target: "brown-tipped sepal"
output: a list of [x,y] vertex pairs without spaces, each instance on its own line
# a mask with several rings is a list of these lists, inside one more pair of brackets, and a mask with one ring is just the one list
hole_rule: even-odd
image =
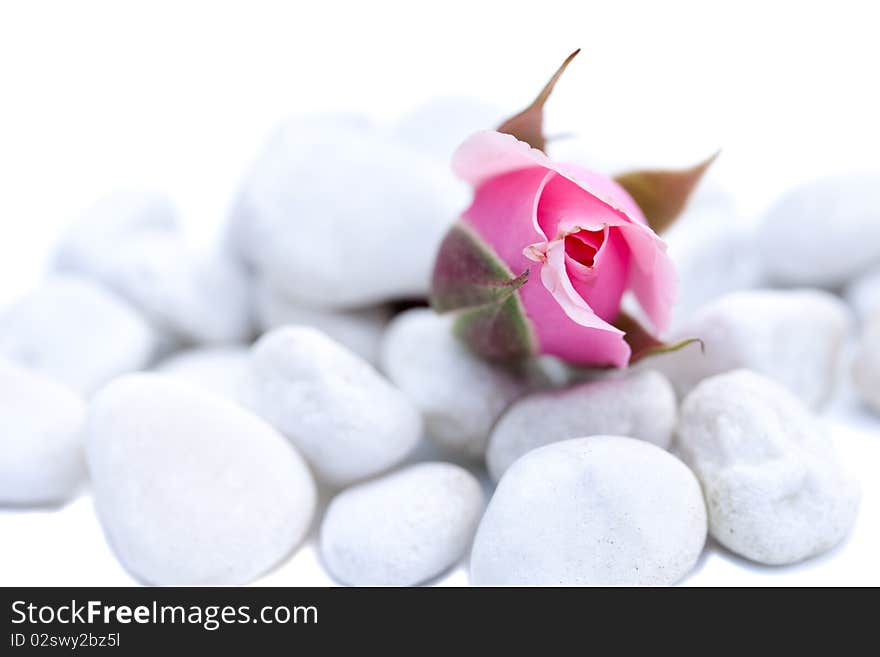
[[531,147],[544,151],[546,144],[546,139],[543,133],[543,108],[557,82],[569,64],[580,51],[579,49],[571,53],[560,66],[535,99],[527,108],[504,122],[498,128],[498,132],[510,134],[519,140],[528,143]]
[[694,343],[699,343],[701,351],[705,350],[704,343],[698,338],[690,338],[671,343],[664,342],[653,335],[634,318],[625,312],[621,312],[614,324],[618,328],[625,332],[624,339],[631,348],[631,353],[629,364],[632,365],[645,358],[676,351]]
[[704,161],[690,168],[679,170],[649,170],[629,172],[618,176],[615,179],[635,201],[645,216],[650,226],[657,234],[669,227],[684,210],[693,191],[705,172],[719,154],[716,153]]

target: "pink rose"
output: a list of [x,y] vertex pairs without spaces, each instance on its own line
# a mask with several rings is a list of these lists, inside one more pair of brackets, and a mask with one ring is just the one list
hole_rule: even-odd
[[463,142],[453,157],[453,171],[474,187],[474,200],[442,242],[434,268],[431,303],[438,312],[457,311],[456,332],[476,353],[491,359],[509,359],[541,354],[552,354],[574,364],[620,367],[652,353],[679,348],[693,340],[667,346],[620,310],[623,294],[630,290],[657,333],[666,329],[676,290],[676,276],[663,241],[655,234],[671,224],[682,211],[692,190],[715,157],[684,171],[651,170],[632,172],[613,179],[578,166],[551,161],[544,152],[546,141],[542,129],[544,105],[560,76],[579,51],[575,51],[566,59],[529,107],[501,124],[498,131],[479,132]]
[[575,364],[625,366],[632,352],[624,331],[613,324],[618,317],[623,294],[630,289],[657,331],[665,330],[675,296],[676,278],[663,241],[649,228],[640,208],[628,193],[612,179],[577,166],[553,162],[545,154],[510,135],[491,131],[476,133],[462,144],[452,159],[455,173],[475,187],[474,200],[442,244],[434,272],[433,301],[437,310],[463,310],[458,331],[475,350],[491,359],[549,353]]

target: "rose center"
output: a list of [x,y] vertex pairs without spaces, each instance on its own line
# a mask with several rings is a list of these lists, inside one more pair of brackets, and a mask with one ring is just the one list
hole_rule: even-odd
[[605,229],[596,231],[582,230],[572,234],[568,235],[564,238],[565,246],[565,251],[568,256],[585,267],[592,267],[596,257],[604,242],[605,236]]

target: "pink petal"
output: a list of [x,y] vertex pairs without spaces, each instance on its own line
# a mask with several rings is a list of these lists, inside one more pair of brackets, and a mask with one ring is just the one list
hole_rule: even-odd
[[511,135],[492,131],[482,131],[476,133],[464,141],[452,156],[452,170],[461,178],[475,187],[490,179],[516,170],[538,166],[552,170],[552,162],[542,151],[532,148],[526,143],[518,140]]
[[553,174],[538,166],[502,174],[489,180],[477,188],[473,201],[462,217],[495,252],[502,261],[517,275],[535,263],[523,256],[523,248],[533,243],[546,241],[546,237],[538,225],[536,218],[536,207],[547,178]]
[[555,355],[574,363],[624,366],[631,352],[620,331],[595,315],[571,287],[562,264],[560,270],[565,280],[559,280],[568,307],[587,327],[569,317],[542,281],[542,273],[546,266],[526,257],[523,246],[537,242],[546,243],[546,238],[537,223],[537,207],[546,184],[556,175],[538,166],[510,172],[488,180],[476,190],[474,201],[462,217],[495,252],[514,273],[530,270],[529,279],[518,291],[538,342],[540,352]]
[[568,316],[558,301],[540,281],[533,279],[519,290],[526,312],[532,323],[534,332],[538,339],[541,353],[554,355],[574,364],[591,365],[609,365],[623,368],[628,362],[632,350],[625,341],[622,332],[596,318],[590,322],[602,327],[590,327],[581,325]]
[[541,268],[541,281],[569,318],[581,326],[616,332],[622,335],[624,333],[599,317],[575,289],[566,270],[565,261],[565,250],[563,241],[553,242],[547,252],[547,259]]
[[[626,281],[626,289],[631,289],[656,330],[662,332],[667,328],[676,290],[676,277],[674,267],[666,252],[666,244],[644,223],[644,218],[636,207],[631,211],[638,221],[621,211],[613,210],[570,179],[556,176],[546,184],[538,205],[538,222],[542,229],[551,239],[583,228],[592,230],[604,224],[622,236],[631,254]],[[634,204],[625,192],[621,191],[620,206]],[[605,308],[605,304],[588,298],[594,308]],[[580,177],[586,178],[594,174],[578,169]],[[607,191],[617,184],[609,180],[613,185],[604,187]],[[603,283],[611,280],[603,278]]]
[[607,225],[615,225],[629,222],[628,218],[612,208],[570,180],[558,174],[547,182],[541,196],[537,211],[537,219],[542,231],[550,239],[559,239],[565,234],[570,234],[580,229],[600,230]]
[[574,182],[581,188],[600,199],[607,199],[607,203],[621,212],[633,221],[647,225],[647,221],[638,205],[619,183],[609,177],[574,164],[560,163],[557,168],[570,180]]
[[615,320],[619,312],[621,299],[628,286],[629,278],[629,248],[621,232],[615,228],[606,228],[607,235],[595,257],[593,267],[587,268],[567,257],[566,262],[566,269],[576,291],[594,311],[597,315],[609,322]]
[[[615,181],[577,166],[553,163],[546,155],[509,135],[488,131],[474,134],[461,145],[452,159],[455,173],[476,187],[474,202],[463,217],[515,273],[530,269],[529,281],[518,290],[541,345],[541,352],[553,354],[575,363],[625,365],[631,352],[620,331],[604,321],[613,315],[621,286],[631,288],[657,330],[665,330],[675,292],[675,273],[665,251],[665,245],[646,225],[645,218],[631,197]],[[607,226],[617,235],[611,242],[615,248],[602,247],[596,257],[605,259],[594,280],[565,257],[563,236],[583,229],[597,230]],[[548,261],[542,265],[534,260],[543,256]],[[608,269],[608,280],[601,272]]]
[[454,154],[452,160],[453,171],[461,178],[476,187],[493,177],[521,169],[537,166],[554,171],[595,197],[611,209],[615,210],[634,221],[646,224],[646,220],[636,204],[619,184],[607,177],[575,165],[554,162],[541,151],[533,148],[510,135],[492,131],[481,131],[472,135],[461,144]]
[[632,256],[630,261],[629,278],[629,286],[657,332],[662,334],[668,327],[672,308],[676,300],[677,284],[677,277],[674,266],[666,251],[666,245],[650,228],[637,224],[618,227],[627,241]]

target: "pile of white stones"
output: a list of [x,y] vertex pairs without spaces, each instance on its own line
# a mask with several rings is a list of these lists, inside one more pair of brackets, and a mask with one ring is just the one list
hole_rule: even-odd
[[[750,241],[723,195],[696,204],[670,237],[671,253],[681,267],[685,300],[670,338],[700,337],[703,344],[647,360],[625,372],[581,372],[544,360],[513,368],[475,359],[450,333],[450,319],[418,307],[396,313],[392,302],[425,298],[434,250],[468,196],[445,169],[450,150],[466,133],[497,120],[492,108],[445,101],[415,112],[390,130],[357,117],[291,120],[274,135],[243,183],[223,248],[205,254],[187,244],[170,201],[153,193],[121,192],[99,201],[61,238],[48,276],[36,289],[0,313],[0,506],[58,506],[88,486],[109,543],[126,569],[142,582],[156,584],[243,584],[280,565],[316,530],[323,564],[336,581],[352,585],[412,585],[428,582],[470,555],[471,582],[477,585],[674,584],[694,569],[709,536],[733,553],[762,564],[791,564],[828,551],[846,537],[856,520],[860,488],[840,462],[819,413],[835,391],[853,321],[845,297],[864,328],[851,378],[869,406],[880,409],[880,178],[828,180],[793,191],[764,217],[760,240]],[[432,441],[447,460],[423,462],[415,455],[424,439]],[[323,512],[319,490],[333,495]],[[444,119],[447,130],[427,130]]]

